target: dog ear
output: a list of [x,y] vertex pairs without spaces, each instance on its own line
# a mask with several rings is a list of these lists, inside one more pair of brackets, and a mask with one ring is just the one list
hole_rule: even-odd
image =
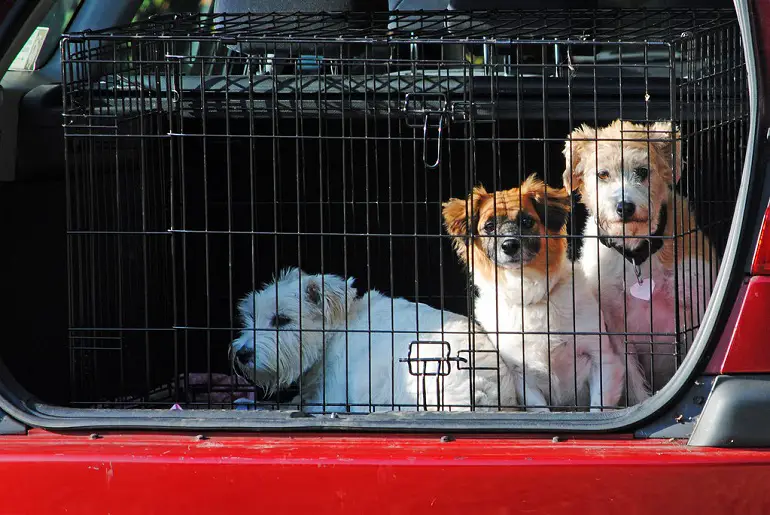
[[566,224],[571,208],[571,193],[565,188],[557,188],[549,187],[539,180],[533,174],[523,183],[521,188],[523,192],[531,195],[533,205],[536,212],[542,223],[546,225],[547,229],[552,232],[560,232]]
[[566,139],[563,152],[566,162],[566,166],[563,175],[563,186],[569,190],[576,190],[583,184],[583,178],[584,166],[582,162],[583,156],[588,145],[596,142],[597,134],[596,130],[584,124],[573,130],[571,134]]
[[346,281],[336,276],[332,276],[316,275],[308,278],[305,287],[305,296],[308,301],[319,309],[319,314],[323,314],[324,319],[331,324],[341,323],[346,320],[348,310],[356,297],[356,292],[352,285],[352,279]]
[[305,291],[306,299],[311,303],[318,306],[322,305],[322,287],[316,279],[317,278],[313,277],[308,280],[305,287]]
[[682,161],[681,146],[681,137],[679,131],[671,121],[655,122],[649,126],[649,135],[650,143],[655,146],[658,153],[673,173],[672,179],[674,185],[679,182],[681,175],[681,165]]
[[464,239],[470,236],[472,231],[478,223],[478,218],[482,201],[489,195],[486,191],[483,186],[477,186],[473,190],[470,196],[466,199],[453,198],[443,204],[443,213],[444,223],[448,233],[453,236]]

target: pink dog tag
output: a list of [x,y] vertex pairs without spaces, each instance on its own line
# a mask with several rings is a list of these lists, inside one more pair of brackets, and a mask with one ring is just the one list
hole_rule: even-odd
[[631,285],[630,290],[631,295],[639,299],[647,301],[651,300],[651,292],[654,292],[655,286],[654,281],[650,278],[642,280],[641,282],[635,282]]

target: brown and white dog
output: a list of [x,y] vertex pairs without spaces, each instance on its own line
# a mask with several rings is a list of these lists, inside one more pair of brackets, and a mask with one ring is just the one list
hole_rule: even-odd
[[[668,121],[643,125],[618,120],[598,130],[585,125],[574,130],[565,143],[566,168],[563,178],[565,186],[577,190],[589,212],[580,264],[600,305],[615,348],[626,349],[624,339],[628,341],[628,352],[637,356],[650,387],[657,392],[675,373],[678,361],[686,351],[686,330],[697,326],[702,318],[716,272],[709,260],[711,254],[710,243],[697,228],[686,200],[673,190],[681,173],[679,135]],[[648,385],[638,385],[630,394],[640,400],[649,395]],[[675,324],[678,310],[679,327]]]
[[522,402],[529,411],[549,411],[548,407],[590,406],[592,411],[619,405],[625,381],[625,369],[622,356],[613,349],[609,338],[600,335],[602,324],[599,307],[582,275],[572,273],[572,265],[567,257],[566,223],[570,207],[570,193],[564,189],[549,188],[531,175],[520,187],[489,194],[481,185],[466,199],[452,199],[444,204],[443,215],[447,230],[454,238],[455,247],[460,259],[468,265],[480,295],[475,304],[475,318],[497,344],[501,358],[510,370],[517,372]]

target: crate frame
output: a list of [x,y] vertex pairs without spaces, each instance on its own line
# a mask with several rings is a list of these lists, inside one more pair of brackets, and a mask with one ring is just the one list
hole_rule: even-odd
[[[106,33],[101,33],[93,32],[87,36],[101,39],[110,40],[124,38],[131,38],[126,34],[122,34],[118,31]],[[428,115],[435,112],[443,112],[447,110],[440,107],[441,101],[438,100],[439,108],[437,109],[430,107],[426,109],[414,111],[417,115],[425,115],[426,123],[426,128]],[[177,23],[178,19],[171,22],[157,21],[145,22],[148,26],[151,25],[158,28],[162,31],[166,33],[166,23]],[[424,16],[424,13],[403,13],[404,19],[408,19],[410,24],[414,22],[413,17]],[[261,38],[259,43],[270,42],[279,43],[283,41],[282,36],[276,35],[274,41],[271,41],[270,38]],[[478,116],[475,105],[471,104],[471,113],[465,115],[472,119]],[[555,37],[547,42],[557,46],[566,42]],[[482,39],[477,40],[471,40],[472,43],[477,44],[488,45],[490,41]],[[372,38],[363,38],[349,42],[355,42],[368,43],[372,42]],[[81,36],[75,35],[70,37],[70,40],[76,44]],[[519,45],[524,44],[519,40],[514,41],[512,40],[507,43],[514,45]],[[318,43],[317,39],[312,40],[302,40],[296,42],[298,43],[305,42]],[[337,41],[332,38],[325,40],[321,38],[322,42],[333,43]],[[167,91],[169,98],[173,104],[173,91]],[[211,37],[223,43],[229,42],[229,40],[223,41],[221,37]],[[238,44],[245,40],[242,38],[236,38],[235,43]],[[545,40],[532,42],[536,45],[542,45]],[[631,45],[638,44],[638,42],[631,41],[623,43]],[[69,62],[69,59],[62,59],[63,67]],[[670,48],[670,43],[663,42],[662,45]],[[500,44],[501,40],[499,37],[494,44]],[[453,117],[455,114],[454,110],[450,109]],[[388,13],[389,20],[393,13]],[[554,420],[550,415],[547,420]],[[443,116],[439,116],[439,120],[443,120]],[[408,98],[404,103],[408,105]],[[484,418],[486,416],[479,414],[474,415],[480,415]],[[429,132],[425,128],[424,133]],[[403,41],[408,42],[408,38]],[[442,418],[439,414],[438,419]],[[378,414],[376,418],[381,417]],[[603,417],[606,418],[614,418],[612,417]],[[180,39],[184,39],[183,35]],[[581,44],[585,44],[584,40]],[[423,147],[427,148],[427,144]],[[249,38],[244,39],[249,41]],[[425,156],[422,157],[425,161]],[[421,413],[420,418],[423,418]],[[409,110],[405,108],[404,111]],[[448,105],[446,102],[444,105]],[[425,164],[428,165],[427,161]]]

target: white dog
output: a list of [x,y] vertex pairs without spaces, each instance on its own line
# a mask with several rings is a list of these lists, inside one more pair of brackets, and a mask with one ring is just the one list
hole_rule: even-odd
[[[396,410],[439,410],[466,411],[470,409],[489,410],[516,403],[515,380],[502,363],[498,369],[498,355],[489,338],[476,330],[465,317],[398,298],[389,298],[373,290],[358,298],[351,281],[332,274],[309,275],[290,267],[262,290],[251,293],[238,305],[244,328],[232,345],[234,361],[239,370],[256,384],[270,390],[276,390],[301,381],[301,394],[290,404],[300,404],[304,412],[347,412],[359,413]],[[473,374],[469,370],[469,361],[475,361]],[[464,365],[456,360],[458,356],[467,361]],[[402,358],[414,358],[403,363]]]
[[[624,339],[628,341],[629,353],[636,355],[653,390],[659,390],[675,373],[678,361],[685,353],[690,331],[700,323],[717,272],[708,259],[712,254],[709,242],[698,229],[685,199],[673,192],[680,175],[679,158],[681,154],[678,134],[671,130],[671,122],[661,122],[646,126],[618,120],[599,130],[584,125],[573,132],[565,143],[564,152],[567,164],[563,179],[565,186],[578,190],[589,212],[580,264],[590,282],[593,291],[601,300],[601,307],[615,347],[626,348]],[[638,400],[649,395],[647,385],[641,384],[632,393]],[[680,325],[675,324],[678,309]],[[676,252],[673,235],[677,237]],[[680,272],[675,280],[675,269]]]
[[[620,404],[626,378],[626,371],[623,358],[604,335],[599,307],[582,275],[572,273],[572,266],[567,257],[566,222],[570,206],[569,193],[563,189],[548,188],[532,176],[518,188],[488,194],[482,187],[477,187],[468,199],[452,199],[444,205],[443,215],[448,232],[454,236],[459,257],[468,264],[480,294],[475,306],[475,317],[498,341],[501,355],[510,368],[521,368],[527,408],[534,411],[548,411],[548,407],[590,406],[592,412]],[[639,374],[639,370],[631,369],[630,374]]]

